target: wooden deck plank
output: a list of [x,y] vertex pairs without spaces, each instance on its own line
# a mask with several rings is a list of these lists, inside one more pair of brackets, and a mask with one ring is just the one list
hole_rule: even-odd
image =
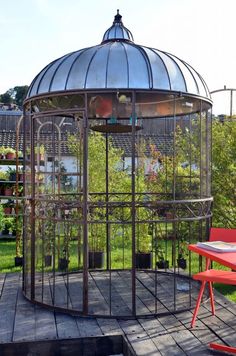
[[0,301],[0,342],[11,342],[12,340],[15,320],[15,316],[17,299],[18,291],[20,288],[19,279],[20,281],[20,274],[7,274],[4,283]]
[[1,298],[2,292],[5,280],[6,274],[0,274],[0,300]]
[[[83,304],[83,278],[82,273],[75,273],[77,274],[72,274],[68,279],[69,283],[68,284],[68,289],[70,296],[71,305],[72,307],[77,309],[78,310],[82,310]],[[64,275],[64,279],[67,279],[66,275],[65,277]]]
[[[122,273],[120,272],[116,274],[115,283],[115,287],[121,297],[127,305],[129,308],[131,312],[132,310],[132,300],[131,296],[129,292],[131,289],[131,273]],[[144,314],[142,315],[150,314],[150,311],[140,297],[141,291],[144,288],[138,283],[136,286],[137,293],[136,300],[136,306],[137,314]],[[153,296],[149,295],[148,297],[150,298]]]
[[81,337],[81,336],[75,317],[68,315],[60,313],[55,313],[56,324],[57,334],[57,338],[61,339],[68,338],[76,338]]
[[92,272],[91,275],[93,278],[96,285],[106,302],[110,309],[111,306],[111,315],[131,315],[131,311],[127,304],[125,302],[121,295],[119,293],[115,286],[115,278],[112,278],[111,281],[112,283],[110,285],[109,273]]
[[105,335],[124,335],[124,333],[116,319],[111,319],[97,318],[97,321],[100,328],[104,336]]
[[[59,306],[63,308],[71,308],[71,302],[68,296],[67,289],[67,285],[64,279],[63,275],[56,275],[55,282],[55,290],[54,299],[55,305]],[[53,279],[50,279],[51,291],[53,291],[53,283],[54,283]]]
[[[159,351],[161,355],[163,355],[167,356],[176,354],[181,355],[185,355],[185,354],[179,347],[176,343],[173,337],[166,332],[166,330],[158,320],[158,319],[154,318],[149,320],[150,319],[142,319],[140,318],[138,319],[143,328],[154,343]],[[168,345],[168,347],[165,346]]]
[[161,354],[154,343],[151,338],[149,338],[145,332],[141,332],[138,334],[127,334],[126,336],[137,356],[161,356]]
[[212,355],[211,351],[208,348],[208,346],[202,344],[202,342],[193,335],[189,330],[185,329],[180,329],[182,330],[175,331],[171,333],[171,335],[175,341],[183,351],[185,353],[188,355],[196,355],[196,351],[199,355],[201,352],[203,356]]
[[28,302],[24,297],[22,293],[19,288],[17,299],[15,318],[14,329],[12,340],[13,341],[32,341],[36,339],[36,324],[35,305],[31,303]]
[[[235,304],[227,301],[216,293],[216,316],[211,315],[210,305],[208,301],[202,304],[198,319],[195,328],[190,328],[190,323],[192,316],[192,309],[175,315],[171,314],[157,318],[140,318],[136,320],[123,320],[100,318],[82,318],[54,312],[28,302],[22,294],[20,274],[10,274],[0,279],[4,280],[0,301],[0,342],[9,342],[14,341],[71,338],[123,334],[138,355],[152,356],[186,355],[193,356],[214,355],[213,351],[208,348],[209,342],[227,343],[236,347],[236,317],[236,311]],[[113,278],[114,285],[112,290],[120,297],[127,297],[124,290],[129,287],[130,280],[124,283],[121,276],[116,279],[114,273]],[[90,287],[99,286],[104,293],[103,297],[108,298],[107,286],[107,281],[96,277]],[[148,308],[149,297],[142,295],[142,289],[138,285],[137,289],[140,302]],[[69,291],[73,291],[73,299],[77,297],[78,285],[73,289],[73,279],[71,275]],[[48,283],[46,298],[50,303],[51,293]],[[65,299],[65,293],[60,301],[59,294],[57,301],[64,303]],[[66,281],[60,280],[63,290]],[[148,283],[149,277],[143,279]],[[114,287],[117,281],[117,289]],[[125,300],[120,301],[125,304]]]
[[35,339],[37,340],[44,339],[46,334],[48,339],[56,339],[57,337],[56,321],[55,319],[54,312],[48,310],[42,307],[36,305],[35,308]]
[[98,336],[102,336],[103,334],[101,329],[96,319],[90,318],[75,317],[76,321],[81,337],[87,337]]

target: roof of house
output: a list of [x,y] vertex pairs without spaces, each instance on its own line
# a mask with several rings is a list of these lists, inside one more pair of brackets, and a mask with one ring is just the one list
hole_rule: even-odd
[[[169,135],[136,135],[136,144],[140,144],[145,143],[145,153],[148,157],[150,154],[150,144],[154,144],[159,151],[163,154],[171,154],[173,145],[173,136]],[[67,142],[68,134],[72,133],[68,132],[61,133],[61,138],[59,142],[58,134],[54,134],[54,142],[52,142],[53,134],[49,132],[47,133],[40,133],[40,141],[44,146],[46,151],[49,155],[53,155],[53,152],[58,155],[58,147],[60,141],[61,151],[61,156],[70,156],[71,154]],[[132,149],[132,138],[131,134],[127,133],[125,134],[111,134],[111,136],[114,146],[115,147],[124,151],[124,156],[131,157]],[[10,131],[0,131],[0,146],[9,147],[16,149],[16,132]],[[23,133],[19,133],[19,150],[23,151]]]

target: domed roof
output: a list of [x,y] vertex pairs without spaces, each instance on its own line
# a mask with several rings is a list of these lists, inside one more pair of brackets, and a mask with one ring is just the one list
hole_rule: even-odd
[[121,20],[122,17],[118,11],[112,26],[104,34],[102,44],[79,50],[65,55],[47,65],[34,79],[28,91],[27,98],[41,94],[51,93],[60,91],[81,90],[92,89],[96,90],[113,89],[137,89],[175,91],[204,97],[210,99],[210,95],[207,86],[201,76],[187,63],[173,55],[163,51],[135,44],[133,41],[132,33],[124,26]]

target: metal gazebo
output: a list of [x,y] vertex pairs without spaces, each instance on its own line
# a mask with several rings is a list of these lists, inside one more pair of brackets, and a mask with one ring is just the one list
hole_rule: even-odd
[[135,44],[131,33],[123,24],[118,10],[113,23],[105,33],[101,44],[70,53],[48,64],[33,80],[24,103],[24,186],[25,190],[23,250],[24,254],[23,287],[24,294],[30,301],[58,310],[79,315],[128,318],[182,311],[189,307],[196,288],[190,278],[192,270],[199,268],[199,262],[189,255],[186,247],[189,242],[206,239],[210,225],[212,200],[210,187],[211,175],[210,151],[211,147],[211,98],[204,80],[190,65],[171,54],[155,49]]

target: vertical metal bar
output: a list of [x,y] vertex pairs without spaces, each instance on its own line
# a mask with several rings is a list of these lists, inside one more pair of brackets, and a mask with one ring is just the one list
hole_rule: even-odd
[[[25,258],[26,254],[25,253],[26,243],[25,238],[26,240],[25,227],[25,180],[25,169],[26,149],[26,119],[28,120],[29,110],[26,118],[26,109],[24,106],[23,111],[23,174],[23,194],[24,198],[23,205],[23,210],[22,208],[23,213],[22,222],[23,222],[22,231],[22,240],[23,258],[23,262],[22,271],[23,275],[22,282],[22,289],[26,294],[26,290],[25,277],[26,279],[25,272],[26,274],[25,263],[26,263]],[[18,135],[20,135],[20,129],[18,132]]]
[[111,304],[112,300],[111,295],[111,275],[110,256],[110,234],[109,215],[109,206],[108,208],[109,202],[109,150],[108,133],[106,133],[105,138],[106,151],[105,153],[106,157],[105,158],[106,162],[105,173],[105,179],[106,199],[106,254],[107,256],[106,267],[109,272],[109,306],[110,316],[111,314]]
[[232,120],[233,108],[233,89],[231,89],[230,92],[230,117]]
[[30,134],[31,132],[30,141],[30,152],[31,158],[30,162],[31,168],[31,217],[30,215],[31,221],[31,272],[31,300],[34,300],[35,296],[35,244],[36,240],[35,231],[35,182],[35,163],[34,144],[35,122],[35,118],[33,117],[32,116],[31,121]]
[[132,181],[131,182],[132,186],[131,190],[132,198],[131,212],[132,230],[132,315],[136,316],[136,265],[135,261],[136,245],[136,217],[135,196],[135,119],[136,115],[135,110],[135,102],[136,98],[134,90],[132,93],[132,159],[131,164],[132,170],[131,177]]
[[202,156],[203,152],[202,143],[202,102],[200,99],[200,118],[199,116],[200,124],[200,136],[199,134],[200,140],[200,163],[199,161],[200,165],[200,199],[202,196],[202,178],[203,180],[202,173]]
[[105,164],[105,180],[106,198],[106,245],[107,263],[107,270],[109,270],[110,263],[109,258],[109,228],[108,224],[109,216],[109,210],[108,206],[109,200],[109,165],[108,161],[109,157],[109,151],[108,153],[109,148],[108,141],[108,133],[106,133],[105,138],[105,147],[106,145],[105,159],[106,163]]
[[[176,197],[176,95],[175,97],[173,110],[174,122],[174,131],[173,144],[174,148],[173,157],[173,198],[175,201]],[[173,228],[174,238],[172,243],[174,264],[174,297],[173,295],[174,301],[174,310],[176,310],[176,262],[176,223],[174,220],[173,224]],[[174,214],[173,217],[176,218],[176,214],[175,210],[176,208],[174,204],[173,210]]]
[[86,315],[88,314],[88,163],[87,165],[88,159],[88,128],[87,105],[87,93],[85,97],[86,107],[86,111],[83,117],[83,149],[84,147],[83,154],[83,314]]

